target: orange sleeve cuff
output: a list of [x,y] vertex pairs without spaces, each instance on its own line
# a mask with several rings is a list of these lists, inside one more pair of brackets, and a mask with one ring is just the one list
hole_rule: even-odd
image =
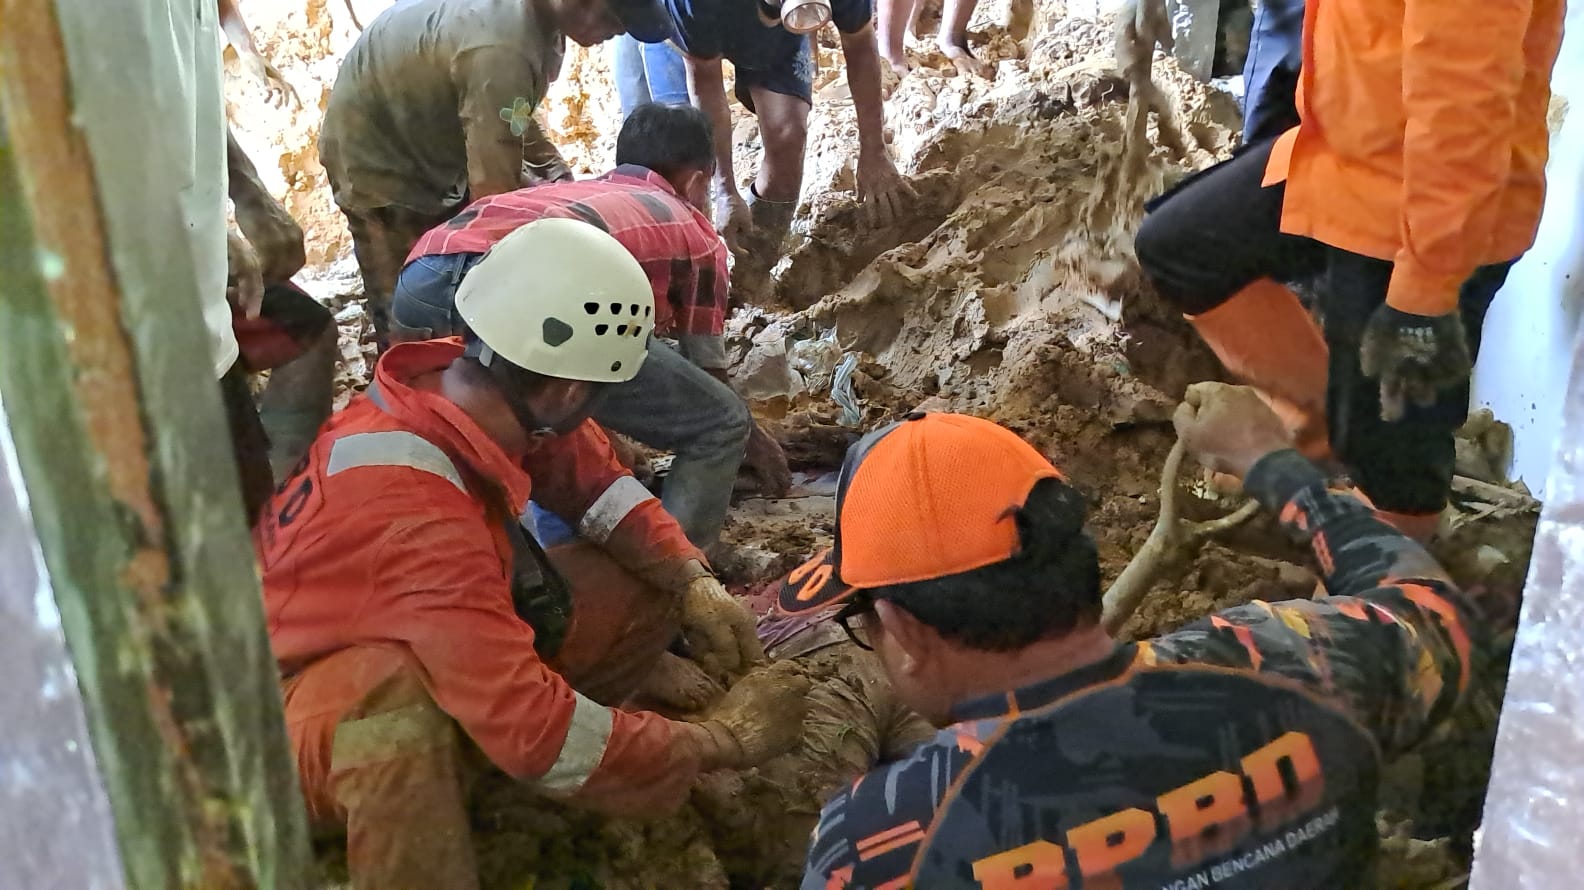
[[1391,276],[1386,297],[1386,304],[1402,312],[1424,316],[1435,316],[1447,314],[1458,308],[1459,292],[1466,275],[1445,275],[1432,272],[1400,254]]

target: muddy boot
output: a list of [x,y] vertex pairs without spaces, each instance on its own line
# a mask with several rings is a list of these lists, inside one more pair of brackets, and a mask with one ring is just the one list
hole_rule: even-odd
[[1258,390],[1294,436],[1294,446],[1309,459],[1322,463],[1330,458],[1325,410],[1329,352],[1317,323],[1288,288],[1269,279],[1261,279],[1244,288],[1223,304],[1188,319],[1232,375]]
[[760,305],[769,302],[774,292],[774,283],[770,272],[780,259],[798,201],[772,201],[760,197],[754,187],[750,187],[748,198],[754,230],[745,243],[746,253],[738,258],[731,274],[731,301],[733,305]]

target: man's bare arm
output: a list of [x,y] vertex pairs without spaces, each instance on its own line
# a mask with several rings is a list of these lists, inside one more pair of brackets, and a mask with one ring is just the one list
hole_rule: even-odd
[[884,132],[885,126],[880,57],[872,25],[867,25],[852,34],[843,32],[840,37],[859,128],[859,154],[856,174],[859,196],[864,201],[871,224],[885,226],[905,213],[905,200],[914,194],[911,187],[898,173],[887,152]]
[[237,226],[257,253],[263,282],[268,284],[286,281],[304,266],[306,261],[303,232],[287,212],[270,194],[262,182],[254,165],[227,128],[228,193],[234,205]]

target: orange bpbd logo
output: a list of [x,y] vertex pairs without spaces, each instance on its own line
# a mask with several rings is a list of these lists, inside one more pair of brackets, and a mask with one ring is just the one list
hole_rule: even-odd
[[[1266,835],[1307,815],[1322,802],[1324,786],[1319,760],[1309,735],[1294,730],[1240,760],[1240,774],[1219,770],[1157,797],[1154,812],[1139,808],[1126,809],[1072,828],[1065,835],[1066,846],[1042,839],[974,861],[973,874],[983,890],[1060,890],[1069,886],[1065,849],[1072,849],[1085,888],[1122,888],[1117,869],[1143,855],[1159,838],[1155,813],[1162,815],[1172,847],[1172,868],[1184,871],[1236,849],[1256,827]],[[1253,792],[1245,797],[1242,780],[1248,777]],[[1258,809],[1257,823],[1250,813],[1250,802]]]
[[830,551],[826,550],[819,553],[790,573],[787,579],[788,588],[801,585],[794,597],[800,602],[805,602],[813,598],[830,580],[834,573],[833,567],[825,560]]

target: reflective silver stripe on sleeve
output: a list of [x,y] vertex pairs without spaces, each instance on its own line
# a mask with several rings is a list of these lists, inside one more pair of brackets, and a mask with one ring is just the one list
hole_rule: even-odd
[[348,435],[338,439],[333,444],[327,466],[327,475],[333,475],[349,469],[372,466],[404,466],[444,478],[466,494],[466,488],[455,466],[440,448],[417,434],[405,431],[383,431]]
[[579,521],[578,530],[581,537],[595,543],[604,543],[631,511],[644,502],[656,499],[641,483],[631,476],[622,476],[613,482],[590,507]]
[[597,768],[608,745],[613,719],[609,709],[574,691],[575,708],[559,755],[548,771],[532,784],[548,794],[569,795],[579,790]]

